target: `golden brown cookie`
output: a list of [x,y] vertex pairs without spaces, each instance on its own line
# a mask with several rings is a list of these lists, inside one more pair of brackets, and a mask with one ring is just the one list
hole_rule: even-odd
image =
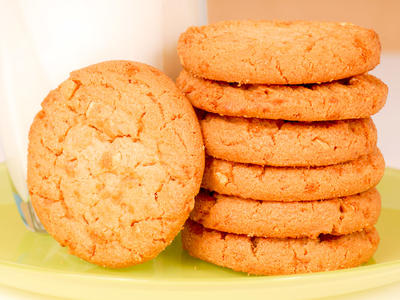
[[194,112],[189,102],[179,91],[171,80],[155,68],[144,64],[127,61],[107,61],[72,72],[70,77],[48,95],[42,104],[42,109],[35,118],[29,135],[28,180],[30,196],[36,212],[47,231],[62,245],[68,247],[71,253],[93,263],[110,267],[124,267],[144,262],[154,257],[168,245],[181,229],[194,204],[194,198],[199,190],[204,164],[204,153],[200,129]]
[[388,91],[387,86],[377,78],[369,74],[365,74],[329,83],[306,85],[254,85],[244,84],[240,85],[208,80],[193,76],[183,69],[176,81],[177,85],[186,95],[194,106],[206,111],[228,116],[236,116],[273,119],[280,119],[298,121],[313,121],[336,120],[360,118],[366,118],[378,112],[385,103]]
[[221,266],[230,268],[234,270],[257,275],[271,275],[292,274],[333,270],[354,267],[368,261],[376,251],[379,241],[379,235],[375,228],[369,229],[359,232],[341,236],[322,235],[317,239],[290,239],[266,238],[232,234],[204,228],[203,226],[188,219],[182,232],[182,241],[183,247],[192,256]]
[[371,227],[376,224],[380,213],[381,203],[379,192],[374,188],[362,193],[341,198],[317,201],[284,202],[270,201],[259,201],[217,194],[202,190],[196,198],[195,207],[190,216],[192,220],[203,225],[204,227],[220,231],[251,236],[282,238],[298,238],[303,237],[316,238],[321,234],[341,235],[353,233]]
[[251,119],[232,117],[223,117],[213,114],[207,113],[200,121],[202,131],[207,154],[213,157],[235,162],[275,166],[322,166],[340,163],[356,159],[363,155],[373,152],[376,147],[377,139],[376,129],[373,122],[370,118],[338,121],[314,122],[292,122],[279,120]]
[[273,167],[236,163],[207,157],[206,165],[202,183],[203,188],[223,194],[259,200],[274,201],[297,201],[326,199],[351,195],[365,191],[376,185],[384,174],[385,164],[381,152],[377,149],[372,153],[356,160],[341,164],[319,167]]
[[374,68],[379,62],[381,48],[378,36],[373,30],[363,28],[350,23],[343,23],[308,21],[270,21],[240,20],[238,21],[225,21],[205,26],[188,28],[181,36],[178,43],[178,52],[182,65],[194,75],[212,80],[245,83],[284,84],[297,84],[327,82],[364,73]]

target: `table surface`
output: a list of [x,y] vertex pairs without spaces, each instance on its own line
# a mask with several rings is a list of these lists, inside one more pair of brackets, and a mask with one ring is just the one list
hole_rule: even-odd
[[[387,102],[384,108],[377,114],[373,118],[378,130],[378,145],[384,155],[387,165],[396,168],[400,168],[400,141],[398,137],[400,128],[400,71],[400,54],[384,53],[382,56],[381,63],[377,68],[370,73],[383,80],[389,87],[389,93]],[[400,299],[400,281],[399,283],[380,288],[333,298],[325,298],[326,300],[330,299],[341,300],[357,300],[361,299],[365,300],[380,299]],[[62,298],[57,298],[31,294],[26,292],[6,287],[0,285],[0,300],[56,300]],[[0,146],[0,162],[5,160]]]

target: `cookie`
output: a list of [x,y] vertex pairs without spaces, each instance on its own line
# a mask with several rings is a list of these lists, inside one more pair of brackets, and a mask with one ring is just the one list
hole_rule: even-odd
[[377,140],[377,133],[373,122],[370,118],[349,120],[318,122],[291,122],[279,120],[251,119],[232,117],[223,117],[213,114],[207,113],[200,121],[202,131],[207,154],[213,157],[235,162],[275,166],[321,166],[335,164],[357,159],[361,156],[375,151]]
[[183,67],[196,76],[213,80],[243,83],[284,84],[298,84],[328,82],[361,74],[373,69],[379,62],[381,48],[378,36],[373,30],[367,29],[348,23],[321,22],[315,21],[270,21],[240,20],[238,21],[225,21],[205,26],[188,28],[180,37],[178,43],[178,53]]
[[144,64],[127,61],[107,61],[72,72],[70,77],[48,95],[42,104],[42,109],[36,116],[31,127],[29,136],[28,181],[30,196],[37,215],[48,232],[63,246],[68,247],[71,253],[93,263],[109,267],[124,267],[144,262],[154,257],[168,245],[179,232],[193,207],[195,196],[199,190],[204,164],[204,153],[200,128],[191,105],[169,78],[156,69]]
[[237,271],[258,275],[276,275],[326,271],[354,267],[368,261],[376,251],[379,241],[379,235],[375,228],[369,229],[359,232],[341,236],[322,235],[317,239],[292,239],[288,238],[284,239],[274,238],[250,237],[243,235],[231,234],[205,228],[199,224],[188,220],[182,232],[182,240],[183,248],[192,256]]
[[206,111],[228,116],[236,116],[273,119],[280,119],[298,121],[316,121],[366,118],[378,112],[385,103],[388,91],[387,86],[377,78],[369,74],[365,74],[329,83],[306,85],[255,85],[245,84],[239,85],[230,83],[212,81],[193,76],[183,69],[176,81],[177,85],[195,107]]
[[284,202],[270,201],[258,201],[213,193],[203,190],[197,195],[194,209],[190,215],[191,219],[207,228],[229,233],[242,234],[250,236],[282,238],[298,238],[303,237],[316,238],[321,234],[341,235],[353,233],[371,227],[376,224],[380,213],[381,203],[379,192],[374,188],[362,193],[341,198],[317,201]]
[[305,201],[326,199],[351,195],[365,191],[376,185],[384,175],[385,163],[381,152],[377,149],[372,153],[356,160],[340,164],[321,167],[271,167],[237,163],[216,159],[210,157],[206,158],[206,164],[202,184],[202,188],[222,194],[265,201]]

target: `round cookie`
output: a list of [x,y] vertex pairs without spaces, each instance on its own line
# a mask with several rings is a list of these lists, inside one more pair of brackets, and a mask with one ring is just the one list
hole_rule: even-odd
[[258,201],[213,193],[202,190],[196,198],[195,207],[190,216],[191,219],[207,228],[229,233],[242,234],[250,236],[281,238],[298,238],[303,237],[316,238],[321,234],[341,235],[353,233],[371,227],[376,224],[380,213],[381,203],[379,192],[374,188],[362,193],[341,198],[335,198],[327,200],[315,201],[286,202],[268,201]]
[[230,268],[234,270],[257,275],[276,275],[326,271],[354,267],[368,261],[376,251],[379,241],[379,235],[375,228],[369,229],[359,232],[341,236],[322,235],[317,239],[287,239],[253,237],[226,233],[205,228],[198,223],[188,220],[182,232],[182,241],[183,247],[192,256],[221,266]]
[[369,74],[365,74],[329,83],[306,85],[256,85],[244,84],[240,85],[208,80],[193,76],[183,69],[176,81],[177,85],[195,107],[206,111],[228,116],[238,116],[271,119],[280,119],[296,121],[318,121],[366,118],[378,112],[385,103],[388,91],[387,86],[379,79]]
[[200,121],[202,131],[207,154],[213,157],[235,162],[275,166],[322,166],[340,163],[356,159],[363,155],[373,152],[376,147],[377,139],[376,129],[373,122],[370,118],[349,120],[320,122],[291,122],[280,120],[252,119],[233,117],[223,117],[213,114],[207,113]]
[[109,267],[124,267],[144,262],[154,257],[166,247],[180,231],[194,204],[194,198],[199,190],[204,164],[204,153],[200,129],[193,108],[168,77],[153,67],[144,64],[127,61],[107,61],[72,72],[70,77],[48,95],[42,104],[42,109],[36,116],[29,133],[28,184],[31,199],[36,212],[47,231],[63,246],[68,247],[71,253],[93,263]]
[[384,175],[385,163],[382,155],[377,148],[373,153],[363,156],[356,160],[340,164],[321,167],[271,167],[237,163],[216,159],[210,157],[206,158],[206,164],[202,184],[203,188],[223,194],[252,199],[270,201],[299,201],[328,199],[356,194],[367,190],[376,185]]
[[180,37],[177,50],[182,64],[188,71],[197,76],[209,79],[229,82],[275,84],[296,84],[328,82],[364,73],[374,68],[379,62],[381,48],[378,36],[373,30],[367,29],[348,23],[321,22],[315,21],[273,21],[239,20],[237,21],[224,21],[205,26],[188,28]]

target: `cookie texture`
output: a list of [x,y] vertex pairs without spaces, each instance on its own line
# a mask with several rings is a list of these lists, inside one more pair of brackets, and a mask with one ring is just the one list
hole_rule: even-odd
[[182,235],[182,244],[191,256],[213,263],[217,265],[230,268],[234,270],[257,275],[276,275],[326,271],[354,267],[366,262],[370,259],[376,250],[379,242],[379,235],[375,228],[369,229],[359,232],[341,236],[322,235],[317,239],[287,239],[252,237],[221,232],[204,228],[199,224],[189,220],[185,225]]
[[194,76],[183,69],[176,81],[177,85],[195,107],[206,111],[228,116],[236,116],[273,119],[280,119],[298,121],[318,121],[366,118],[378,112],[385,103],[388,91],[387,87],[380,79],[368,74],[364,74],[329,83],[306,85],[267,85],[235,84],[208,80]]
[[222,194],[259,200],[274,201],[295,201],[328,199],[356,194],[367,190],[375,186],[380,180],[384,174],[385,164],[382,154],[377,148],[373,153],[363,156],[356,160],[345,163],[320,167],[272,167],[237,163],[216,159],[210,157],[206,158],[206,165],[202,183],[202,188]]
[[376,224],[380,213],[381,203],[379,192],[374,188],[362,193],[341,198],[317,201],[284,202],[270,201],[258,201],[213,193],[202,190],[196,198],[195,207],[190,216],[192,220],[203,225],[204,227],[224,232],[262,237],[287,238],[298,238],[303,237],[316,238],[321,234],[341,235],[348,234],[370,228]]
[[205,26],[188,28],[180,37],[178,44],[178,52],[182,65],[194,75],[212,80],[245,83],[284,84],[297,84],[327,82],[364,73],[374,68],[379,62],[381,48],[378,36],[373,30],[366,29],[349,23],[342,23],[310,21],[270,21],[240,20],[238,21],[225,21]]
[[319,122],[290,122],[281,120],[251,119],[232,117],[222,117],[218,115],[207,113],[200,121],[202,131],[207,154],[213,157],[235,162],[275,166],[322,166],[340,163],[356,159],[363,155],[369,154],[375,150],[377,141],[377,131],[371,118],[365,119]]
[[200,129],[194,112],[189,102],[179,91],[169,78],[156,69],[144,64],[127,61],[108,61],[71,72],[70,77],[48,95],[42,104],[42,110],[36,115],[29,133],[28,181],[30,196],[36,212],[47,231],[63,246],[67,246],[71,253],[93,263],[110,267],[123,267],[141,263],[154,257],[170,243],[180,230],[194,205],[194,198],[199,190],[204,164],[204,153]]

